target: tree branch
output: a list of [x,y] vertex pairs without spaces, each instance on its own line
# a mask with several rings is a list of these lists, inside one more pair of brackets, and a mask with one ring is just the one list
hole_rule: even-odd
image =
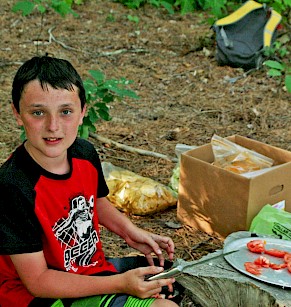
[[116,147],[133,153],[137,153],[143,155],[151,156],[153,157],[160,158],[173,162],[178,162],[178,159],[176,158],[166,156],[166,155],[150,151],[139,149],[126,145],[122,144],[104,137],[90,132],[90,136],[99,141],[103,143],[105,143],[116,146]]

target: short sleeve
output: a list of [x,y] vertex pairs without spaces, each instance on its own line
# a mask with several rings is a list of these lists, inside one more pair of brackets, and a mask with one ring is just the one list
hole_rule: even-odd
[[4,255],[24,253],[35,252],[42,250],[42,244],[41,235],[42,233],[40,225],[34,213],[34,204],[33,199],[29,199],[28,195],[19,190],[19,188],[12,185],[6,184],[5,185],[0,183],[0,214],[1,218],[0,223],[0,254]]

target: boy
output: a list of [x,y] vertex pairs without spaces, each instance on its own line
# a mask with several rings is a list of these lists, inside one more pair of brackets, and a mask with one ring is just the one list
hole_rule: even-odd
[[[68,61],[45,56],[32,58],[23,64],[16,73],[12,88],[12,109],[18,125],[23,126],[25,131],[27,140],[13,152],[9,159],[0,167],[0,210],[1,216],[0,239],[0,307],[53,306],[71,306],[74,299],[95,296],[96,306],[178,306],[168,299],[153,299],[159,296],[162,287],[168,286],[171,291],[174,278],[146,281],[144,276],[161,272],[164,261],[161,249],[166,251],[172,261],[175,246],[170,238],[149,233],[135,226],[106,199],[108,192],[97,153],[93,146],[88,142],[77,138],[78,126],[81,125],[86,111],[85,100],[85,91],[80,76]],[[103,225],[120,236],[132,247],[143,253],[151,266],[133,269],[119,275],[113,264],[106,261],[100,240],[98,223]],[[152,252],[157,255],[161,267],[153,266]]]

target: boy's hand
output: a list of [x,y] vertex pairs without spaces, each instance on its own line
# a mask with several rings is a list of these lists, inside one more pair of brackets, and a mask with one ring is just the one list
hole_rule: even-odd
[[160,292],[162,291],[162,287],[168,286],[170,292],[172,292],[173,288],[172,284],[175,282],[175,278],[162,279],[151,281],[145,281],[145,276],[153,274],[158,274],[164,270],[160,267],[150,266],[148,267],[143,267],[131,270],[128,271],[122,274],[125,277],[122,280],[124,281],[122,287],[121,292],[134,296],[141,298],[158,297]]
[[126,239],[127,244],[143,253],[147,259],[150,265],[154,265],[152,253],[156,254],[159,258],[160,266],[164,266],[164,257],[162,253],[162,249],[166,251],[170,260],[172,261],[174,257],[174,244],[171,238],[164,236],[157,235],[143,230],[139,228],[135,227],[135,230],[128,233]]
[[98,203],[97,207],[99,220],[100,224],[117,234],[121,237],[126,241],[128,245],[138,250],[143,253],[146,257],[150,265],[154,265],[152,254],[153,253],[158,256],[159,260],[160,266],[164,266],[164,258],[161,250],[165,250],[168,255],[169,259],[172,261],[174,257],[174,244],[171,238],[154,234],[141,229],[136,226],[124,215],[120,212],[110,203],[106,197],[98,198]]

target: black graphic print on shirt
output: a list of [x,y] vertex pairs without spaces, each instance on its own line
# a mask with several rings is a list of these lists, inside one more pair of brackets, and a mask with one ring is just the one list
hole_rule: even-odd
[[[78,266],[88,267],[89,266],[93,266],[97,264],[97,262],[90,263],[92,257],[96,251],[96,245],[99,241],[98,235],[96,231],[93,227],[94,203],[94,196],[92,195],[89,200],[86,200],[84,196],[79,196],[72,199],[70,206],[70,211],[68,217],[58,220],[53,227],[53,231],[57,239],[65,246],[64,253],[64,266],[67,271],[72,270],[76,272]],[[75,263],[77,267],[74,266]]]

